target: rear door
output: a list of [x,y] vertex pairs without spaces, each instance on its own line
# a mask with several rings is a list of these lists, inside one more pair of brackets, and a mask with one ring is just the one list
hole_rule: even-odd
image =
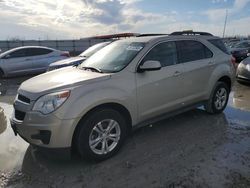
[[185,91],[186,98],[185,99],[185,105],[197,102],[203,99],[207,92],[209,80],[213,71],[215,67],[215,63],[213,58],[213,54],[204,44],[199,41],[193,40],[181,40],[176,42],[178,54],[178,59],[179,63],[183,65],[183,79],[184,81],[182,86]]
[[177,64],[177,58],[176,47],[175,42],[164,42],[159,44],[152,48],[149,52],[143,59],[141,64],[148,60],[152,60],[159,61],[162,66],[161,70],[155,71],[148,71],[141,73],[136,73],[137,91],[137,100],[139,116],[139,122],[156,116],[164,113],[171,110],[181,107],[181,102],[185,95],[183,88],[183,80],[182,76],[183,66],[182,64]]
[[29,57],[29,58],[32,62],[33,71],[37,73],[46,71],[50,63],[50,59],[52,55],[53,50],[48,49],[44,48],[31,48],[27,49],[27,52],[26,52]]

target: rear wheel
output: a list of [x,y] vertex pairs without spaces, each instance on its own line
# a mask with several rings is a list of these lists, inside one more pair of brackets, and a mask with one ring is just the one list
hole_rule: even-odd
[[229,96],[230,91],[228,85],[226,83],[222,82],[217,82],[212,94],[210,98],[205,105],[205,108],[207,112],[213,114],[217,114],[223,112],[223,111],[226,107],[228,102]]
[[127,127],[126,122],[123,116],[118,112],[112,109],[102,109],[97,111],[96,111],[91,114],[84,120],[80,122],[80,127],[76,136],[76,143],[77,149],[81,156],[86,159],[99,161],[104,160],[111,157],[118,152],[122,145],[126,137],[127,133]]

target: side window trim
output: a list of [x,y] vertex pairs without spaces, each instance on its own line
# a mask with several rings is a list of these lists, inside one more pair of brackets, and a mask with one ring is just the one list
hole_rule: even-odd
[[[138,68],[142,63],[144,59],[152,49],[158,45],[163,44],[161,43],[171,42],[175,43],[176,51],[177,59],[177,63],[176,63],[172,65],[169,66],[172,66],[180,64],[178,62],[178,55],[176,43],[176,40],[166,40],[158,42],[149,48],[146,53],[142,56],[137,64],[136,69],[137,71],[138,69]],[[166,67],[168,67],[167,65]]]

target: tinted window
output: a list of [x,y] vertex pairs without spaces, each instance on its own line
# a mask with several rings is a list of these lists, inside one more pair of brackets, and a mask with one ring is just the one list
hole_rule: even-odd
[[162,67],[169,66],[177,63],[177,56],[175,42],[167,42],[159,44],[152,49],[145,57],[143,61],[144,62],[148,60],[158,61],[161,63]]
[[193,61],[209,58],[211,58],[213,55],[211,51],[204,45],[201,43],[197,41],[193,41],[189,40],[190,41],[178,41],[176,42],[178,51],[178,57],[179,63],[181,63]]
[[8,58],[12,58],[25,57],[26,55],[26,49],[19,49],[21,50],[17,50],[9,54],[11,56]]
[[27,56],[31,56],[44,55],[48,54],[52,52],[52,50],[41,48],[28,48],[26,52]]
[[219,39],[214,39],[210,40],[207,40],[222,51],[227,54],[231,54],[230,53],[227,49],[223,42]]

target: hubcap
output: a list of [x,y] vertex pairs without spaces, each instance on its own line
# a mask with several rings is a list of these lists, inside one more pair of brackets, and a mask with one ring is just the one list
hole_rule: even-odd
[[117,145],[120,139],[120,134],[121,132],[119,124],[114,120],[110,119],[106,119],[99,122],[93,128],[89,137],[89,145],[92,151],[96,154],[102,155],[111,152]]
[[227,99],[227,90],[225,88],[221,88],[216,92],[216,96],[215,101],[214,103],[217,110],[219,110],[223,109],[226,103]]

